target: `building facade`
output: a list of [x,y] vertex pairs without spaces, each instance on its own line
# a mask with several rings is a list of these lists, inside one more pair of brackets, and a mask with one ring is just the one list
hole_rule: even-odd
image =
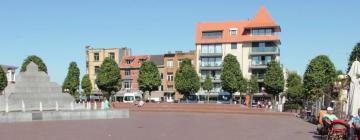
[[[122,89],[119,93],[130,92],[138,92],[139,90],[139,85],[137,81],[139,74],[141,65],[146,61],[150,61],[154,62],[158,69],[161,77],[162,77],[162,73],[164,66],[163,59],[163,55],[142,55],[140,56],[125,56],[121,61],[119,67],[120,65],[120,73],[123,81],[122,84]],[[158,98],[163,98],[163,85],[160,85],[157,91],[153,91],[151,97]],[[162,80],[162,84],[163,82],[163,78],[161,78]],[[146,97],[146,99],[148,98],[150,97]]]
[[164,61],[163,78],[164,92],[165,100],[169,102],[173,101],[174,100],[178,100],[183,97],[182,96],[178,91],[177,93],[175,86],[175,76],[176,72],[180,67],[182,60],[186,59],[191,59],[192,61],[193,66],[195,67],[196,61],[196,52],[194,51],[185,52],[179,51],[174,52],[176,53],[172,53],[170,52],[164,55]]
[[267,64],[272,60],[279,61],[280,53],[280,39],[278,34],[281,30],[279,25],[275,22],[267,11],[265,7],[261,7],[260,9],[253,19],[240,21],[218,22],[212,22],[198,23],[196,30],[196,52],[197,60],[196,69],[201,78],[202,83],[208,73],[209,73],[213,80],[214,88],[213,93],[218,93],[222,92],[220,84],[221,65],[226,55],[231,54],[236,56],[243,74],[243,75],[248,80],[252,74],[257,76],[260,87],[263,87],[264,74],[267,68]]
[[[17,67],[13,66],[5,65],[0,65],[1,69],[2,68],[6,75],[8,83],[8,85],[5,89],[5,91],[9,91],[7,89],[12,86],[13,83],[14,85],[15,81],[15,74]],[[0,95],[4,94],[4,91],[0,91]]]
[[116,63],[119,64],[122,58],[127,56],[131,56],[131,49],[129,48],[93,48],[89,46],[86,46],[86,67],[87,73],[91,82],[93,88],[92,91],[95,92],[99,92],[99,90],[95,82],[97,73],[100,68],[101,64],[103,63],[104,59],[108,57],[114,60],[115,60]]

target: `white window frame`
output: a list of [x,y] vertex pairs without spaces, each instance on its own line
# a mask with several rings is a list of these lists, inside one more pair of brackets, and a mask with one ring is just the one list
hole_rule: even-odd
[[[238,33],[238,28],[230,28],[229,32],[230,36],[236,36]],[[234,30],[235,32],[235,34],[231,34],[233,33]]]

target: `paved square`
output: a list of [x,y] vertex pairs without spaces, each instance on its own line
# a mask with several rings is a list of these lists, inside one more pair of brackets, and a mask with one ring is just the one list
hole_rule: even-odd
[[0,140],[21,140],[25,139],[30,140],[111,140],[115,139],[122,140],[209,140],[232,140],[236,139],[249,140],[273,140],[280,139],[303,140],[313,139],[313,133],[315,126],[307,123],[295,117],[283,116],[257,115],[231,114],[205,113],[166,112],[131,112],[129,119],[98,120],[84,121],[45,121],[22,123],[16,123],[0,124]]

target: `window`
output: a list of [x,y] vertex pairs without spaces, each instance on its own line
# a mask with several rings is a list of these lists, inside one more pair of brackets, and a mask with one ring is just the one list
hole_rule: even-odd
[[216,67],[221,66],[221,61],[222,63],[221,57],[208,57],[210,58],[205,57],[203,58],[201,58],[201,66],[204,67]]
[[273,33],[273,29],[271,28],[261,28],[257,29],[252,29],[251,32],[252,35],[272,35]]
[[127,69],[125,71],[125,76],[127,76],[131,75],[131,70]]
[[113,60],[115,60],[115,53],[114,52],[110,52],[109,54],[109,58]]
[[209,48],[208,53],[215,53],[215,46],[216,45],[212,44],[208,46],[210,47]]
[[233,36],[237,35],[237,28],[230,28],[230,35]]
[[178,67],[180,67],[182,62],[182,59],[178,60]]
[[205,44],[201,46],[201,53],[205,53],[203,54],[210,53],[222,53],[222,45],[220,44]]
[[99,61],[99,53],[94,53],[94,61]]
[[127,81],[125,82],[124,83],[124,88],[127,89],[131,89],[131,82]]
[[167,66],[168,68],[172,68],[173,66],[173,60],[171,59],[170,58],[167,62]]
[[140,59],[139,62],[141,64],[143,64],[145,61],[145,59]]
[[100,67],[99,66],[95,66],[94,69],[96,75],[99,71],[100,69]]
[[162,80],[163,78],[163,73],[160,73],[160,76]]
[[167,73],[167,80],[169,81],[173,81],[174,80],[173,73]]
[[215,66],[221,66],[222,61],[220,57],[218,58],[216,58],[215,62]]
[[201,53],[208,53],[209,46],[207,45],[202,45],[201,48]]
[[222,53],[222,45],[220,44],[216,44],[215,53]]
[[222,32],[224,31],[203,31],[202,34],[202,38],[206,39],[209,38],[222,38]]
[[237,43],[231,43],[231,49],[237,49]]
[[131,64],[132,62],[132,60],[126,60],[126,64]]

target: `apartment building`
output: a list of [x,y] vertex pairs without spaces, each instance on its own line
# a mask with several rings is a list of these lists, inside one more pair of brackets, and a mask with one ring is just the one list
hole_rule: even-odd
[[217,93],[221,92],[220,80],[221,70],[221,65],[225,56],[228,54],[232,54],[236,56],[244,77],[249,79],[252,74],[257,76],[260,87],[263,87],[264,74],[267,68],[267,64],[272,60],[276,60],[279,61],[280,53],[280,39],[278,34],[281,30],[279,25],[274,21],[264,6],[262,6],[255,16],[251,19],[238,21],[216,22],[210,22],[198,23],[196,29],[196,53],[197,59],[196,64],[196,68],[203,82],[205,77],[209,73],[213,79],[214,88],[213,93]]
[[86,67],[87,73],[91,82],[93,88],[92,91],[96,93],[100,92],[99,91],[98,87],[97,87],[95,82],[96,78],[96,75],[99,70],[102,63],[103,63],[104,59],[108,57],[114,60],[119,64],[122,58],[126,56],[131,56],[131,52],[132,53],[130,48],[93,48],[90,46],[86,46]]
[[171,102],[175,100],[179,100],[183,96],[177,92],[175,88],[175,76],[176,72],[180,67],[182,60],[186,59],[184,58],[191,59],[192,61],[192,63],[195,68],[196,60],[196,52],[194,51],[184,52],[180,51],[176,51],[175,53],[168,52],[167,54],[164,54],[164,63],[163,76],[164,76],[163,80],[165,101]]

